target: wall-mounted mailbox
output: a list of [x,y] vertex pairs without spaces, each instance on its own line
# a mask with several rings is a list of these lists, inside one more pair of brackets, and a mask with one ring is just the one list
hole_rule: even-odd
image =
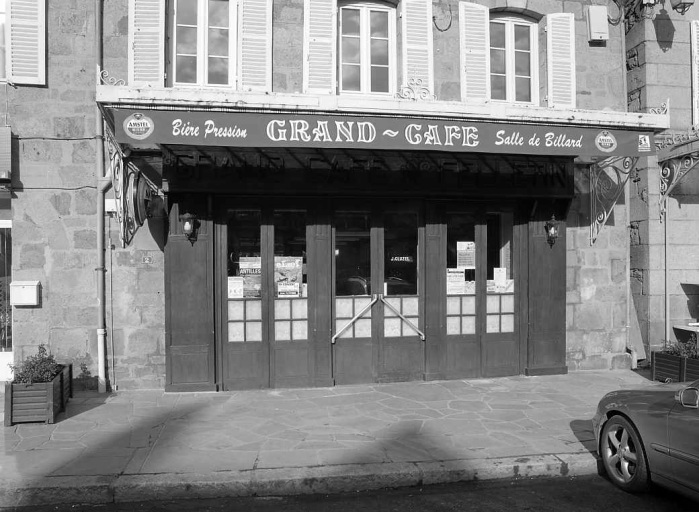
[[10,304],[14,306],[38,306],[40,302],[40,281],[13,281],[10,285]]
[[608,15],[607,6],[595,5],[588,7],[587,14],[588,41],[593,42],[609,40]]

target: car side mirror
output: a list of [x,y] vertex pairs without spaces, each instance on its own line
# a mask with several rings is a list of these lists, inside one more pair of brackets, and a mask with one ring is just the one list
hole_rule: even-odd
[[690,387],[679,390],[676,395],[676,401],[680,403],[684,407],[690,408],[699,409],[699,389],[693,387]]

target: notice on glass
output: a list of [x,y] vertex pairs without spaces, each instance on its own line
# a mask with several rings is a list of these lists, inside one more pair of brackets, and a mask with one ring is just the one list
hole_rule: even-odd
[[461,295],[466,293],[466,288],[465,273],[464,269],[452,268],[447,268],[446,280],[447,286],[447,295]]
[[476,246],[475,242],[461,241],[457,241],[456,245],[457,247],[457,268],[464,269],[476,269],[475,262]]
[[240,276],[228,276],[228,298],[233,299],[244,298],[244,278]]
[[243,296],[246,298],[257,298],[261,297],[261,257],[240,257],[239,262],[239,271],[240,275],[243,279]]
[[274,277],[278,297],[301,297],[303,274],[303,264],[302,257],[288,257],[276,256],[274,262]]
[[507,268],[499,268],[497,267],[493,269],[495,285],[496,287],[500,288],[505,286],[507,275]]

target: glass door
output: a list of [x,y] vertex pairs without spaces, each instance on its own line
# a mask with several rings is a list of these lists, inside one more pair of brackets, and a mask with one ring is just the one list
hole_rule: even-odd
[[269,208],[227,210],[225,228],[225,303],[223,324],[223,380],[225,389],[306,386],[309,381],[308,354],[309,327],[307,273],[307,238],[308,220],[306,211],[298,209],[275,209]]
[[415,379],[422,377],[424,356],[420,296],[420,267],[421,263],[419,237],[421,219],[418,207],[393,208],[379,205],[365,210],[336,210],[333,219],[334,263],[333,346],[333,376],[337,384]]

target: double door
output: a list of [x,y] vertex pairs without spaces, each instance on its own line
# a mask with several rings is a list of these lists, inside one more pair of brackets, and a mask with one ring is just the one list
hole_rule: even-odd
[[218,370],[223,389],[259,388],[504,375],[519,374],[518,303],[513,213],[436,205],[422,201],[400,202],[384,201],[351,201],[308,207],[313,201],[284,203],[270,200],[267,207],[255,202],[226,201],[219,212],[216,231],[216,264],[219,287],[217,314]]

